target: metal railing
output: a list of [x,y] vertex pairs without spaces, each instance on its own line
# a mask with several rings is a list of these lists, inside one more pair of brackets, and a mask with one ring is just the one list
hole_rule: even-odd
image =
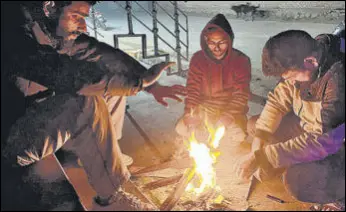
[[[127,11],[127,16],[129,31],[128,35],[133,35],[133,28],[132,17],[148,30],[153,33],[154,49],[154,55],[159,55],[158,40],[162,41],[166,45],[175,52],[177,53],[177,62],[178,72],[181,71],[181,60],[183,59],[187,61],[189,60],[189,40],[188,19],[187,15],[179,9],[177,1],[169,1],[173,6],[174,11],[174,15],[172,15],[161,5],[156,1],[152,1],[151,4],[152,9],[149,11],[136,1],[126,1],[126,6],[124,7],[119,1],[113,1],[116,3],[122,8]],[[132,2],[134,3],[152,18],[153,27],[151,28],[136,16],[132,11]],[[170,17],[175,23],[173,32],[158,19],[157,15],[158,11],[162,11]],[[175,45],[170,43],[160,35],[158,27],[158,23],[164,29],[171,35],[175,38]],[[181,40],[180,29],[186,32],[186,44]],[[179,16],[182,15],[185,17],[185,27],[182,26],[179,21]],[[182,55],[181,50],[181,45],[185,46],[186,55]]]
[[94,30],[94,36],[97,40],[97,35],[99,35],[103,38],[105,37],[100,33],[97,31],[97,28],[95,16],[95,10],[93,6],[91,8],[91,14],[93,26],[91,26],[87,24],[86,24],[88,28],[92,30],[93,32]]
[[97,35],[101,36],[103,38],[105,37],[100,33],[96,30],[98,29],[96,29],[91,26],[87,24],[87,27],[93,31],[94,31],[95,35],[96,40],[97,39]]

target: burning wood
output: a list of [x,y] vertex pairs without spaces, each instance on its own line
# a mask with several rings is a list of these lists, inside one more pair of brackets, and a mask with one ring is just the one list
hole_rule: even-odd
[[194,167],[188,170],[183,176],[180,180],[176,188],[172,194],[165,200],[160,209],[163,210],[171,210],[175,205],[181,197],[185,191],[192,194],[198,197],[202,194],[207,190],[207,194],[202,195],[204,200],[202,201],[204,205],[209,199],[215,196],[215,192],[219,190],[216,183],[216,174],[213,166],[216,162],[217,157],[221,154],[215,149],[219,147],[219,143],[223,136],[225,131],[225,127],[220,127],[216,129],[213,128],[206,123],[209,133],[209,138],[206,145],[205,143],[199,143],[196,139],[193,132],[188,141],[185,141],[188,147],[189,152],[190,156],[194,161]]
[[145,191],[149,190],[153,190],[161,187],[173,184],[178,182],[183,176],[184,175],[177,175],[179,176],[174,176],[169,178],[158,180],[147,184],[143,186],[143,190]]
[[[201,142],[197,141],[193,132],[188,141],[184,141],[189,151],[190,158],[185,158],[178,160],[170,161],[163,163],[140,169],[133,169],[131,173],[134,176],[140,176],[147,173],[169,168],[177,168],[179,169],[188,168],[184,175],[180,175],[146,184],[143,188],[148,191],[178,182],[174,190],[163,203],[160,208],[160,210],[168,211],[172,209],[186,191],[191,197],[197,197],[197,201],[193,201],[194,203],[201,204],[208,208],[212,207],[213,201],[219,199],[220,195],[216,198],[217,194],[220,190],[216,183],[216,175],[214,167],[216,160],[220,153],[217,149],[225,131],[225,127],[223,126],[215,129],[206,122],[206,125],[209,132],[209,137],[206,142]],[[221,200],[224,200],[223,196]]]
[[190,181],[194,179],[196,170],[195,168],[189,168],[183,176],[178,183],[178,184],[175,189],[171,194],[164,202],[161,206],[160,209],[160,210],[164,211],[168,211],[172,209],[181,197]]
[[132,173],[133,176],[139,176],[144,174],[147,173],[156,171],[169,168],[175,168],[179,169],[190,168],[193,164],[193,160],[192,160],[188,158],[182,158],[184,159],[170,161],[155,165],[143,168],[143,169],[138,170],[134,170]]

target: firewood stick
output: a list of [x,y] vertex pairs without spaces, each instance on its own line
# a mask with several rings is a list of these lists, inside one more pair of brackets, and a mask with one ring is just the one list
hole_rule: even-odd
[[183,176],[179,181],[175,189],[171,194],[164,202],[161,206],[160,209],[162,211],[170,211],[176,204],[182,195],[184,193],[187,186],[193,179],[195,175],[196,171],[196,169],[194,168],[189,168]]
[[183,175],[178,175],[169,178],[158,180],[147,184],[143,186],[143,189],[144,191],[153,190],[157,188],[163,187],[169,185],[176,183],[181,179]]
[[184,159],[169,161],[164,163],[158,164],[151,166],[143,168],[144,169],[137,170],[133,172],[132,173],[133,176],[139,176],[142,174],[148,173],[152,172],[169,168],[172,168],[183,169],[191,167],[193,164],[193,160],[188,158],[184,158]]
[[156,206],[140,189],[130,180],[126,182],[126,187],[127,187],[132,191],[133,191],[136,196],[140,199],[145,202],[153,205]]
[[254,189],[257,179],[253,176],[252,175],[251,180],[249,185],[249,189],[245,200],[248,201],[249,198],[251,194]]

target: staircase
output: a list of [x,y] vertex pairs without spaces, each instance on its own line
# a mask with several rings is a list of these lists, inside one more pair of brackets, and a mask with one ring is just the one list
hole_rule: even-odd
[[[151,11],[145,8],[137,1],[125,1],[125,5],[118,1],[114,1],[127,12],[128,30],[128,34],[116,34],[113,36],[114,42],[114,47],[119,49],[119,38],[132,38],[136,37],[140,38],[141,42],[141,53],[142,59],[149,60],[157,59],[162,58],[167,62],[171,61],[173,56],[166,52],[159,50],[159,45],[158,40],[162,41],[167,47],[174,51],[175,55],[174,55],[176,62],[176,71],[171,68],[167,71],[167,75],[177,74],[178,75],[183,75],[187,70],[183,70],[182,61],[189,61],[189,47],[188,18],[186,14],[178,8],[178,1],[172,1],[166,2],[173,8],[167,8],[167,4],[164,8],[158,1],[151,1]],[[152,33],[154,46],[153,47],[153,54],[148,55],[147,40],[147,34],[135,34],[133,30],[133,18],[137,21]],[[133,12],[132,4],[138,5],[138,7],[152,18],[152,28],[151,28],[137,17]],[[175,24],[170,28],[174,28],[170,31],[169,27],[164,25],[157,17],[158,13],[163,13],[173,20]],[[175,42],[174,44],[170,43],[167,39],[163,38],[158,29],[158,25],[162,26],[166,31],[174,37]],[[180,33],[180,30],[184,30],[186,35],[185,42],[182,41]],[[185,27],[182,26],[179,17],[182,15],[185,19]],[[181,53],[182,45],[186,53],[185,55]],[[174,13],[173,15],[168,12],[169,9],[173,9]]]

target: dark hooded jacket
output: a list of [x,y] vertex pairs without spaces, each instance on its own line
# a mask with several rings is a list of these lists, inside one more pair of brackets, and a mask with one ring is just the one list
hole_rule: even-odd
[[[185,109],[185,113],[190,113],[192,109],[196,113],[201,112],[201,108],[211,114],[215,117],[220,118],[224,121],[226,125],[234,121],[238,121],[241,126],[245,127],[246,119],[245,115],[248,111],[247,105],[250,94],[251,66],[250,59],[243,53],[232,47],[234,36],[232,29],[229,23],[222,14],[218,14],[206,25],[201,34],[200,40],[202,49],[194,54],[191,60],[190,65],[187,83],[187,95]],[[229,35],[229,46],[227,54],[222,60],[216,60],[209,51],[209,50],[204,38],[205,30],[210,27],[215,27],[220,28]]]
[[[1,1],[1,149],[7,149],[7,140],[11,127],[19,117],[25,115],[28,100],[15,84],[18,76],[38,83],[50,89],[55,91],[56,95],[65,94],[77,95],[77,91],[85,86],[99,83],[101,79],[117,79],[108,84],[108,92],[120,95],[131,95],[132,90],[140,87],[141,74],[146,73],[147,69],[137,61],[120,50],[99,42],[95,39],[84,35],[80,35],[69,51],[64,54],[58,53],[56,49],[48,43],[39,43],[30,27],[24,18],[18,2]],[[65,205],[73,207],[81,211],[82,207],[72,186],[65,177],[63,171],[52,155],[36,163],[23,167],[19,166],[16,160],[5,158],[2,151],[1,158],[1,210],[48,210]],[[52,182],[41,178],[43,173],[36,169],[44,164],[55,170],[58,179]]]

